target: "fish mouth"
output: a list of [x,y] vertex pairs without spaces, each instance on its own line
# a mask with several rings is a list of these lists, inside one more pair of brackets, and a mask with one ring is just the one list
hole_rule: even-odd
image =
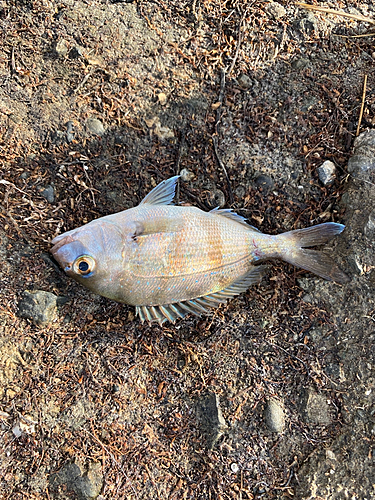
[[52,240],[52,244],[54,244],[50,251],[55,258],[58,251],[60,249],[67,244],[75,242],[72,236],[70,235],[61,235],[59,236],[58,236]]
[[76,259],[82,255],[87,254],[87,250],[80,240],[74,238],[74,236],[70,234],[66,235],[62,235],[52,240],[52,243],[55,243],[50,251],[55,260],[56,260],[65,272],[69,273],[72,269],[73,264],[76,260]]

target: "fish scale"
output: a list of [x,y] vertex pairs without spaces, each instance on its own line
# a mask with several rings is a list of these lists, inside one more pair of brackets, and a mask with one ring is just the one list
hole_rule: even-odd
[[97,219],[79,228],[67,232],[54,238],[51,252],[67,274],[94,292],[114,300],[136,306],[136,311],[142,321],[157,321],[161,324],[168,320],[173,321],[190,313],[198,315],[243,292],[250,286],[260,281],[266,270],[265,266],[255,264],[268,259],[279,258],[329,279],[339,282],[346,282],[348,278],[327,255],[309,247],[323,244],[342,232],[344,228],[342,224],[326,223],[277,235],[264,234],[246,223],[244,218],[228,209],[215,209],[209,212],[205,212],[195,207],[172,205],[177,180],[177,175],[161,183],[148,194],[137,207]]

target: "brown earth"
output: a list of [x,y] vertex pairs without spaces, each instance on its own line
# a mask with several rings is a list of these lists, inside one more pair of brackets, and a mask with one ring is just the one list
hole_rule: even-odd
[[[367,85],[360,131],[373,128],[375,106],[373,30],[374,7],[371,1],[327,2],[323,5],[351,14],[352,18],[307,10],[289,1],[183,0],[120,2],[93,0],[0,1],[0,278],[0,394],[1,400],[0,499],[227,499],[280,498],[375,499],[374,442],[374,230],[373,151],[366,142],[364,155],[372,166],[362,176],[347,168],[359,119],[365,74]],[[141,324],[131,308],[94,295],[66,277],[49,255],[51,238],[95,218],[136,205],[156,183],[181,171],[186,181],[180,183],[179,200],[207,210],[218,205],[230,206],[264,232],[276,233],[329,220],[348,224],[344,235],[328,249],[352,278],[347,286],[332,284],[281,263],[274,263],[263,283],[202,318],[190,317],[167,326]],[[21,317],[26,293],[40,290],[53,293],[49,322],[45,327]],[[336,164],[336,180],[326,187],[319,181],[317,168],[327,159]]]

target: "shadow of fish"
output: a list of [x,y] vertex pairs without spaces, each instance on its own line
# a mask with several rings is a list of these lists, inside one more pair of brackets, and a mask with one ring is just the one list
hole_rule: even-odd
[[142,321],[173,322],[189,313],[198,315],[243,292],[252,285],[260,281],[265,272],[266,266],[256,264],[267,259],[278,258],[316,274],[326,279],[342,283],[348,281],[347,277],[326,254],[309,248],[325,243],[343,231],[344,226],[336,223],[326,223],[277,235],[264,234],[246,223],[244,218],[228,209],[214,209],[207,213],[195,207],[172,205],[178,175],[160,183],[136,207],[98,219],[54,238],[51,253],[67,274],[94,292],[116,301],[133,305]]

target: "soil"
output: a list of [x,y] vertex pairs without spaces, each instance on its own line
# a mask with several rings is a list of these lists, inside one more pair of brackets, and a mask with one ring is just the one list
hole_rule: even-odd
[[[0,425],[0,499],[316,499],[375,499],[374,339],[375,335],[374,196],[375,55],[373,45],[375,10],[372,1],[325,2],[324,6],[353,17],[307,9],[289,1],[204,1],[12,0],[0,2],[0,284]],[[233,208],[261,231],[274,234],[327,221],[346,223],[346,231],[326,249],[352,278],[349,284],[336,285],[276,261],[261,284],[208,314],[161,326],[142,324],[131,307],[96,296],[67,277],[49,255],[52,237],[95,218],[134,206],[160,181],[181,172],[178,200],[208,210],[218,205]],[[328,159],[337,167],[333,183],[323,186],[317,169]]]

